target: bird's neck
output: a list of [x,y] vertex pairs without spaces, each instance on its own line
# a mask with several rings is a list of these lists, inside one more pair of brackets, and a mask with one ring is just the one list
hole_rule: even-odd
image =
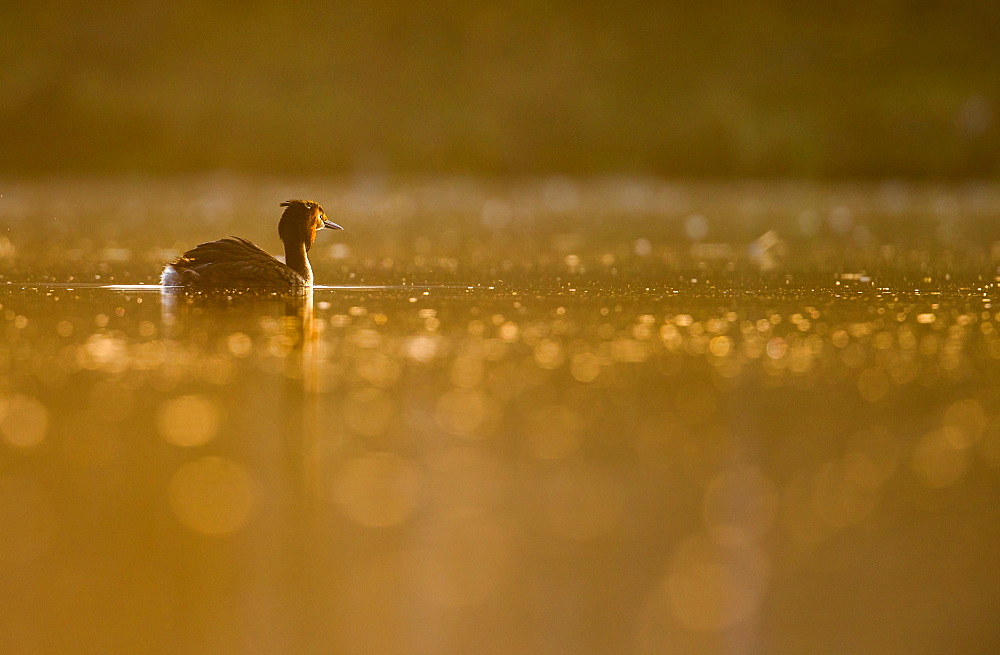
[[307,251],[305,243],[301,241],[284,241],[285,255],[285,264],[298,273],[311,285],[313,281],[313,275],[310,263],[307,255]]

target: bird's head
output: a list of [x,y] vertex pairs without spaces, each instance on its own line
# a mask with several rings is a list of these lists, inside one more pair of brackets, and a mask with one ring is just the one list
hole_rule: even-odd
[[294,199],[281,203],[281,206],[286,208],[283,213],[278,226],[279,236],[283,242],[304,242],[308,250],[313,245],[317,231],[324,228],[335,229],[344,229],[340,226],[328,220],[322,207],[317,203],[310,201]]

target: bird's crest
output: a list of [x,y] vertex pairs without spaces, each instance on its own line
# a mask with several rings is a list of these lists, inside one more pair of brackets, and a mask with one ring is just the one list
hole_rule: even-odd
[[291,199],[284,202],[280,203],[280,206],[285,207],[290,207],[294,205],[300,205],[307,209],[311,209],[315,207],[315,203],[299,199]]

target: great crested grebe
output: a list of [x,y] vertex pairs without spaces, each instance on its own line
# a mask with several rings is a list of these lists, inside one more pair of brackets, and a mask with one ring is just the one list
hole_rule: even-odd
[[286,207],[279,222],[278,231],[285,249],[285,264],[250,242],[236,236],[200,244],[166,265],[161,276],[161,285],[167,287],[261,287],[297,290],[310,288],[313,283],[313,274],[307,254],[315,239],[317,231],[322,228],[344,229],[326,218],[324,211],[318,203],[302,200],[288,200],[279,206]]

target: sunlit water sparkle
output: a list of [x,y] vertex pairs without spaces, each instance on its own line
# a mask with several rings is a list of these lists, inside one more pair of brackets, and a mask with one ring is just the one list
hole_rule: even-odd
[[[744,271],[738,241],[701,253],[706,265],[667,261],[672,242],[643,236],[627,225],[605,239],[594,221],[544,232],[521,254],[537,268],[503,267],[507,253],[449,254],[445,241],[404,245],[342,269],[317,255],[326,285],[300,297],[238,292],[184,293],[120,279],[155,280],[157,261],[76,260],[104,281],[83,281],[78,269],[54,273],[25,253],[1,263],[7,283],[0,285],[0,594],[0,630],[12,652],[246,652],[248,643],[261,652],[720,652],[976,652],[996,641],[1000,513],[1000,308],[994,307],[995,269],[980,265],[973,241],[950,243],[969,256],[945,268],[939,252],[922,271],[878,273],[883,249],[841,244],[843,258],[873,257],[852,268],[813,270],[800,262],[830,255],[833,241],[803,245],[786,271]],[[709,208],[697,212],[697,234],[721,221]],[[831,230],[847,219],[838,209]],[[662,253],[655,267],[641,258]]]

